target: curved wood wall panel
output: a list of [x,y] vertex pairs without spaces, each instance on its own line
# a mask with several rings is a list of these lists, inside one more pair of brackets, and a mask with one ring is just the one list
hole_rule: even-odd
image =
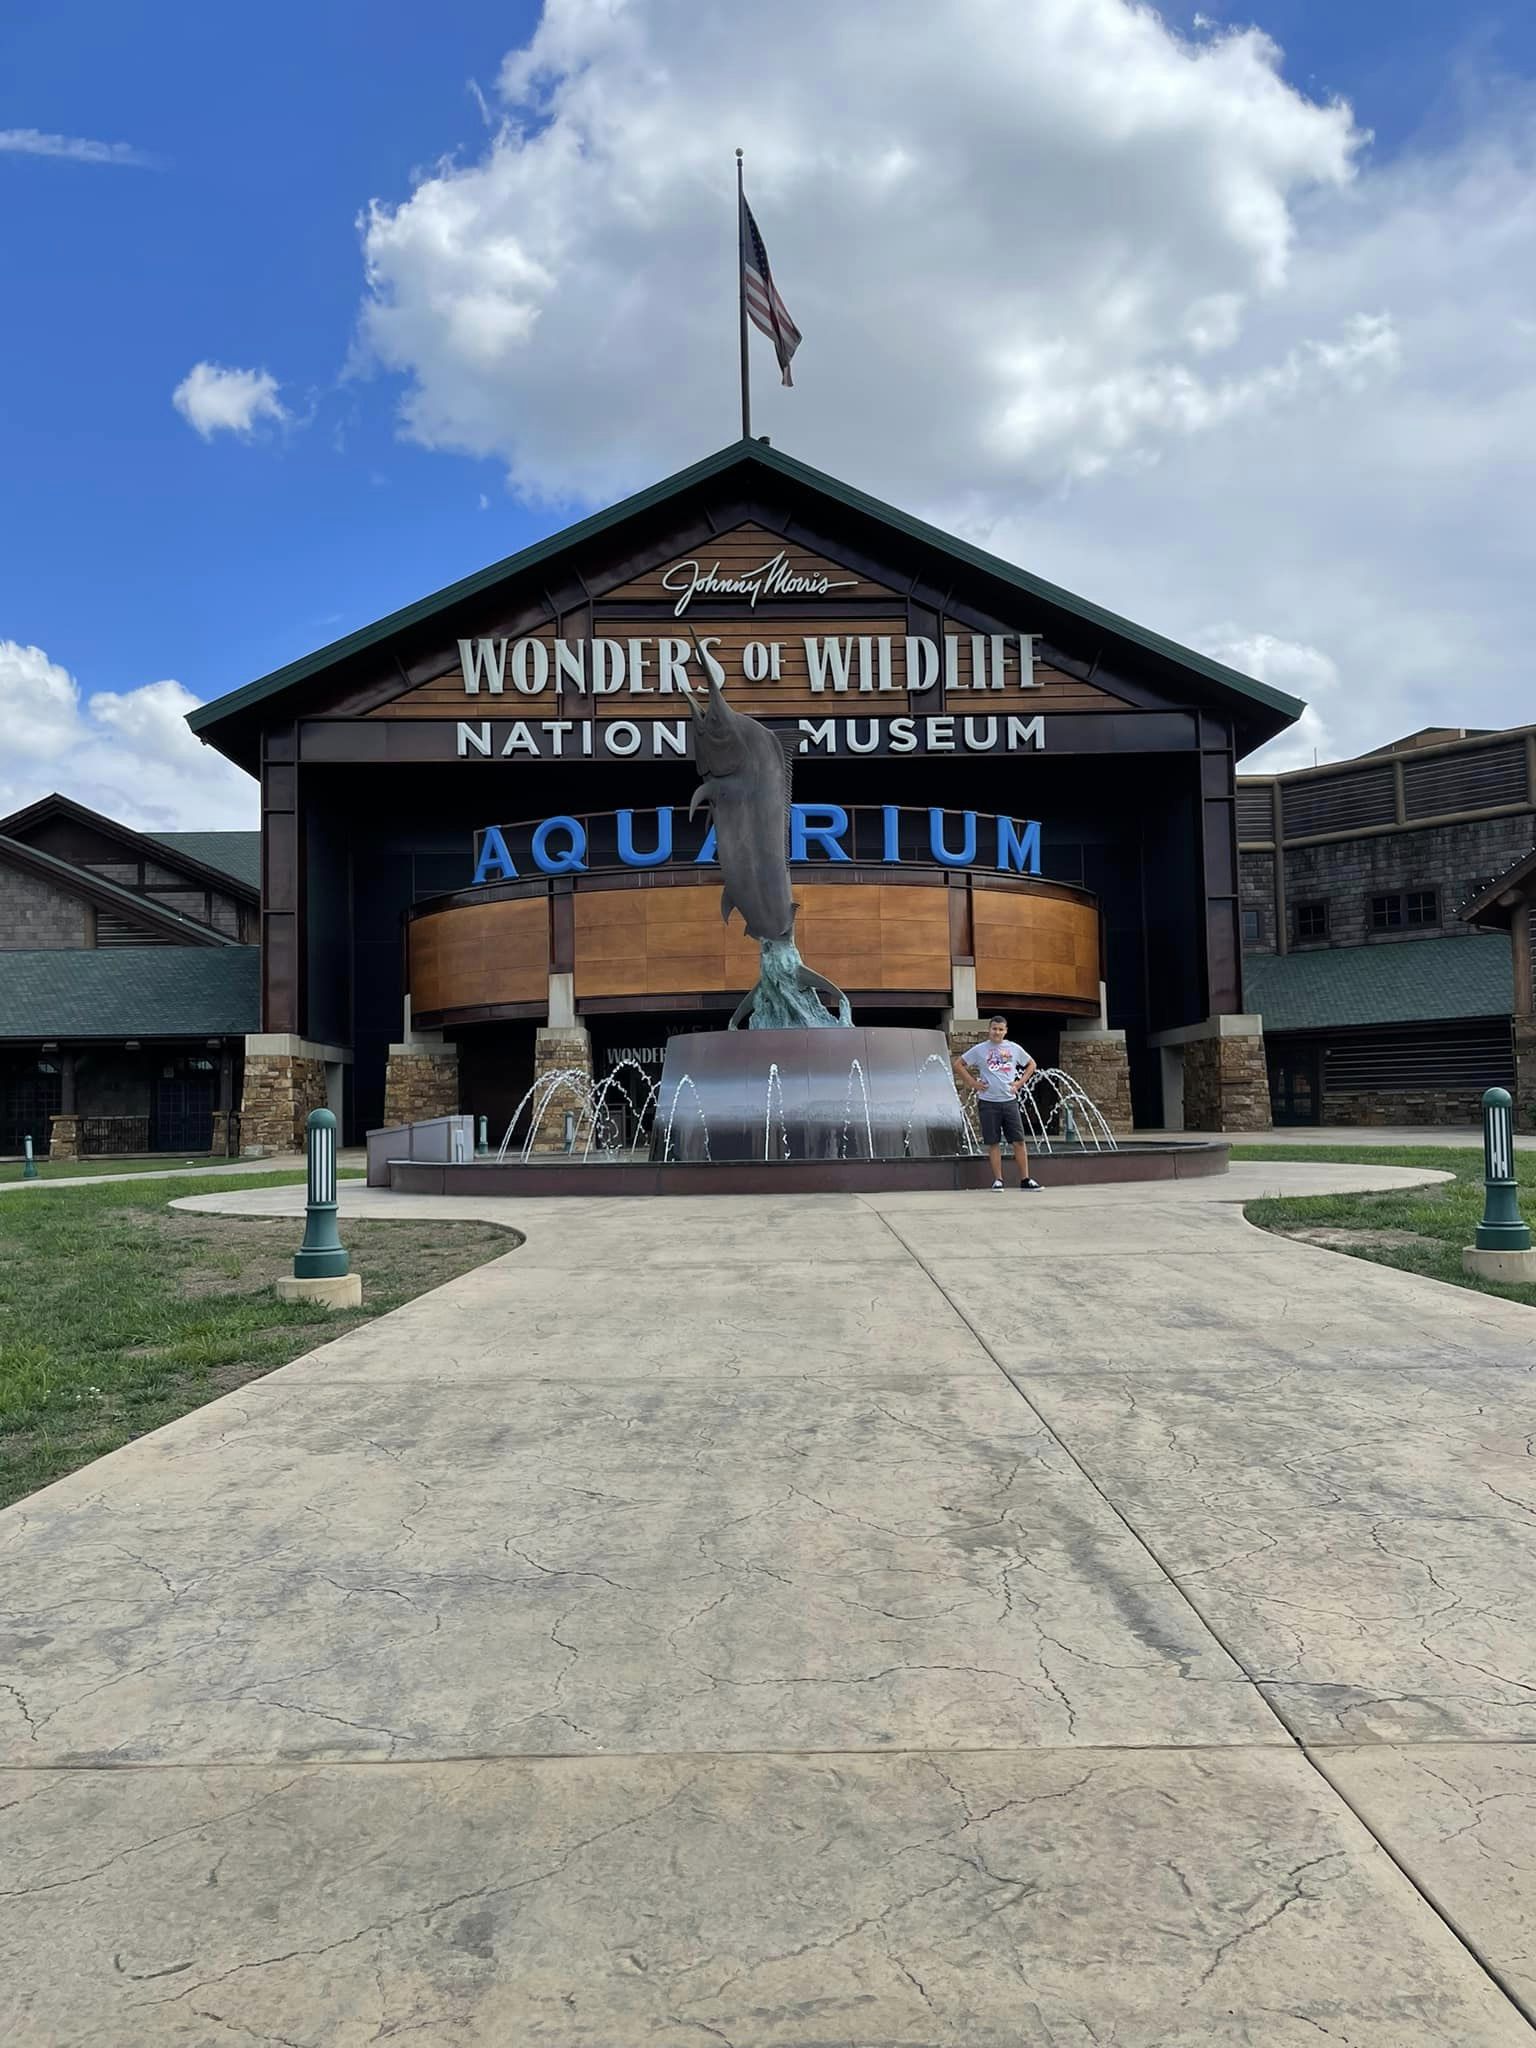
[[656,889],[581,890],[574,896],[576,1000],[610,996],[653,996],[751,987],[758,975],[758,947],[744,937],[739,917],[727,928],[720,918],[720,889],[712,877],[710,884]]
[[[850,992],[943,1004],[950,986],[952,957],[964,958],[967,893],[977,990],[983,999],[1079,1013],[1097,1008],[1100,974],[1098,906],[1086,893],[1047,883],[976,884],[966,893],[936,873],[931,880],[823,882],[795,879],[800,949],[811,965]],[[680,998],[745,990],[758,976],[758,946],[744,936],[739,919],[722,923],[718,880],[712,875],[678,886],[617,886],[595,873],[555,900],[557,949],[573,969],[576,1002],[631,998],[638,1011]],[[409,979],[414,1016],[451,1022],[503,1006],[545,1006],[551,965],[551,897],[542,892],[457,903],[417,915],[409,924]]]
[[1027,894],[978,886],[971,897],[977,994],[985,998],[1055,996],[1097,1005],[1101,972],[1098,910],[1091,901],[1067,896]]
[[448,908],[413,920],[409,926],[409,979],[413,1016],[519,1002],[545,1004],[548,994],[549,948],[549,902],[542,895]]

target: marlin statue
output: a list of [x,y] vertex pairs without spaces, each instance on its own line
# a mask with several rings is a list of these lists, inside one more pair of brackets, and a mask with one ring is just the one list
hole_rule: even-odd
[[[721,915],[727,925],[734,910],[742,915],[748,936],[760,944],[761,977],[731,1017],[729,1028],[794,1028],[851,1025],[851,1009],[841,990],[801,961],[793,930],[798,906],[792,897],[789,870],[790,770],[778,736],[754,717],[728,705],[716,675],[694,636],[694,646],[709,680],[703,704],[691,689],[688,694],[697,763],[703,777],[688,806],[691,819],[702,803],[709,807],[723,880]],[[836,1000],[839,1014],[834,1021],[816,995],[818,989]]]

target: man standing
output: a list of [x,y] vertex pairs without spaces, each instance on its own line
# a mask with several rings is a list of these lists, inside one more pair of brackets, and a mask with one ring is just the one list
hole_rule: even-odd
[[982,1134],[989,1151],[994,1191],[1002,1191],[1001,1141],[1006,1137],[1011,1144],[1015,1161],[1021,1173],[1021,1191],[1038,1191],[1040,1184],[1031,1177],[1018,1096],[1036,1071],[1036,1062],[1024,1048],[1009,1039],[1007,1020],[1000,1015],[989,1019],[988,1038],[954,1059],[955,1075],[978,1095]]

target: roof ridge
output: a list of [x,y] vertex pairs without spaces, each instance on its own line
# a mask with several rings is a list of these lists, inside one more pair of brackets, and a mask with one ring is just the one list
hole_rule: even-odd
[[770,446],[766,441],[738,440],[666,478],[285,666],[193,709],[186,717],[190,729],[199,736],[228,718],[460,603],[604,532],[741,463],[752,463],[799,483],[1038,599],[1273,712],[1289,724],[1306,708],[1297,699],[1032,574]]
[[[189,918],[84,867],[0,833],[0,854],[74,884],[81,892],[127,908],[146,921],[188,935],[196,946],[222,948],[240,943],[214,927]],[[86,948],[61,950],[95,950]]]
[[[165,843],[154,835],[143,833],[56,790],[0,818],[0,837],[16,838],[10,828],[24,820],[29,821],[53,807],[105,829],[108,836],[115,835],[127,845],[152,849]],[[181,859],[211,884],[224,880],[234,882],[238,889],[259,897],[259,890],[237,876],[228,875],[188,854],[181,854]]]

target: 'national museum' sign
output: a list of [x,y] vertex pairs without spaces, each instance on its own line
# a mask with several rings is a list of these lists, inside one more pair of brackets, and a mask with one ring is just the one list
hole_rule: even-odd
[[[1012,753],[1041,751],[1047,743],[1043,716],[938,714],[927,716],[801,718],[789,721],[766,720],[788,736],[797,754],[831,757],[925,753]],[[455,751],[458,758],[611,759],[686,759],[692,754],[691,719],[567,719],[457,721]]]

